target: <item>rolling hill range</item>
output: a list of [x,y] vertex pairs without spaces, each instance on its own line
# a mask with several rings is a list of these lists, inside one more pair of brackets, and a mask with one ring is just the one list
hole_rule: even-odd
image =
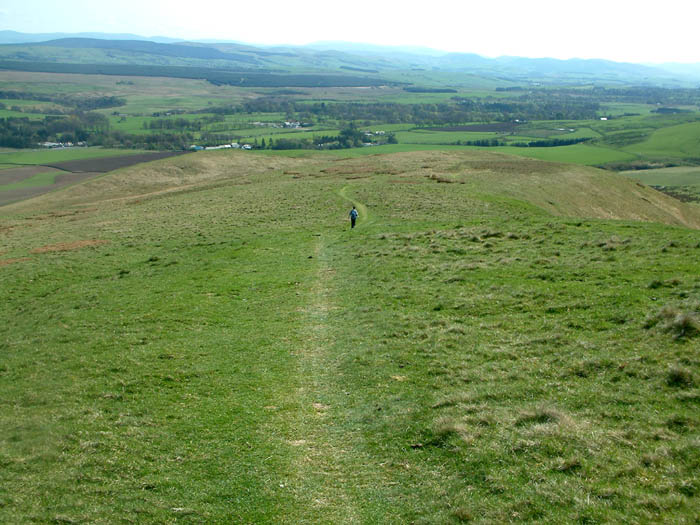
[[[198,152],[125,168],[38,198],[0,207],[0,463],[0,522],[140,522],[342,523],[579,522],[693,522],[700,509],[697,496],[700,309],[700,206],[680,202],[630,179],[593,168],[545,162],[480,151],[432,151],[350,157],[343,152],[288,155],[225,150]],[[347,215],[353,204],[361,216],[351,231]]]
[[236,43],[170,42],[129,39],[119,39],[71,37],[29,42],[15,34],[6,34],[4,42],[14,42],[0,45],[0,60],[42,63],[89,64],[130,64],[146,66],[182,66],[273,70],[295,72],[342,71],[360,71],[366,73],[389,73],[398,71],[427,69],[435,72],[462,73],[517,82],[528,81],[550,83],[604,82],[611,85],[625,85],[636,84],[674,86],[695,86],[700,79],[697,68],[675,64],[668,67],[621,63],[603,60],[560,60],[544,58],[537,59],[514,57],[487,58],[473,54],[360,45],[330,42],[301,47],[282,46],[274,47],[261,47]]

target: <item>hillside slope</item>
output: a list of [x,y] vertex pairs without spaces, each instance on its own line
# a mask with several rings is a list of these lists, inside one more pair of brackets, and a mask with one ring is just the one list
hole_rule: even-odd
[[[57,192],[0,209],[0,523],[389,523],[693,523],[700,512],[698,489],[700,274],[698,232],[678,224],[696,224],[698,211],[605,172],[480,153],[413,153],[349,159],[330,155],[290,158],[223,151],[202,152],[127,168]],[[348,213],[353,204],[360,212],[357,228],[349,228]]]
[[653,189],[612,173],[592,168],[553,163],[479,151],[461,153],[421,152],[380,155],[348,159],[325,155],[312,156],[302,159],[235,153],[189,155],[166,162],[153,163],[120,172],[112,176],[71,188],[60,193],[2,208],[1,213],[25,213],[31,210],[53,210],[69,206],[90,205],[118,200],[141,199],[164,193],[195,190],[229,183],[232,174],[245,177],[272,173],[300,171],[316,177],[335,176],[352,180],[356,177],[379,177],[390,184],[405,183],[426,185],[438,183],[453,184],[451,190],[468,195],[489,195],[506,197],[523,201],[556,215],[571,217],[651,221],[700,228],[700,207],[681,202]]

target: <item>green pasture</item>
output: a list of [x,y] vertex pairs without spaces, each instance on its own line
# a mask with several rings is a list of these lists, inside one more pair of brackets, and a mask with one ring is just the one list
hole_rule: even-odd
[[631,116],[611,119],[606,121],[587,121],[587,124],[595,131],[604,136],[611,133],[650,129],[658,129],[682,124],[694,121],[698,119],[697,113],[688,115],[649,115]]
[[109,79],[105,77],[97,77],[90,75],[60,75],[48,73],[36,73],[9,71],[4,71],[0,81],[0,89],[42,94],[43,95],[53,95],[57,94],[72,95],[80,93],[93,93],[102,91],[109,85],[114,85],[115,79]]
[[136,154],[144,152],[139,150],[111,149],[96,147],[91,147],[87,148],[44,149],[38,150],[17,150],[0,152],[0,165],[34,165],[51,164],[74,160]]
[[258,129],[236,130],[232,133],[243,136],[238,142],[252,143],[256,140],[260,143],[264,138],[268,143],[270,139],[274,140],[283,139],[293,139],[298,140],[307,139],[312,140],[316,137],[328,135],[329,136],[337,136],[340,131],[339,129],[319,129],[312,131],[285,129],[280,129],[260,128]]
[[624,150],[637,155],[642,155],[653,158],[700,158],[700,122],[692,122],[658,129],[651,134],[647,139],[642,142],[625,147]]
[[662,186],[700,186],[700,167],[683,166],[683,167],[664,168],[645,170],[635,170],[620,172],[622,174],[640,181],[647,185]]
[[0,118],[26,118],[32,120],[39,120],[43,119],[45,115],[41,114],[20,112],[7,109],[0,109]]
[[623,103],[602,103],[601,115],[622,116],[628,114],[651,115],[653,110],[657,109],[658,106],[651,104]]
[[36,115],[36,113],[31,113],[26,110],[36,110],[46,114],[55,114],[56,109],[65,109],[65,108],[51,102],[28,100],[6,99],[0,99],[0,103],[3,103],[7,109],[11,109],[13,107],[17,107],[21,108],[25,115],[30,118]]
[[[517,130],[519,135],[536,138],[555,138],[566,139],[589,138],[596,138],[601,134],[587,126],[588,121],[581,121],[579,122],[573,122],[566,126],[554,125],[550,123],[540,123],[541,127],[536,128],[532,127],[522,127]],[[572,132],[568,130],[573,129],[575,130]]]
[[57,173],[55,172],[48,173],[40,173],[27,178],[19,182],[7,184],[0,184],[0,192],[34,187],[50,186],[54,184]]
[[123,117],[115,115],[108,115],[110,130],[120,131],[126,133],[142,134],[151,132],[151,130],[144,129],[143,124],[151,121],[153,117],[134,116],[128,115]]
[[449,144],[458,141],[468,141],[498,139],[502,140],[504,135],[499,133],[481,132],[455,132],[435,131],[424,129],[413,129],[409,131],[400,131],[395,134],[399,143],[404,144]]

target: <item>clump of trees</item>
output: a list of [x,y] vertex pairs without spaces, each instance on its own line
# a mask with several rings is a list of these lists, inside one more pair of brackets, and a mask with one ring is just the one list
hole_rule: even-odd
[[306,138],[300,139],[282,137],[277,139],[271,138],[266,142],[264,138],[258,146],[257,142],[254,146],[263,149],[284,150],[301,149],[344,149],[356,147],[361,147],[367,144],[377,145],[384,144],[395,144],[398,142],[394,134],[390,133],[383,136],[367,136],[364,131],[359,130],[353,122],[344,127],[338,135],[326,135],[314,136],[313,139]]
[[109,130],[109,121],[105,116],[97,113],[79,113],[67,117],[57,116],[48,116],[41,119],[33,120],[26,118],[8,118],[0,119],[0,146],[19,148],[35,147],[37,143],[49,141],[62,142],[77,142],[86,141],[93,137],[107,134]]

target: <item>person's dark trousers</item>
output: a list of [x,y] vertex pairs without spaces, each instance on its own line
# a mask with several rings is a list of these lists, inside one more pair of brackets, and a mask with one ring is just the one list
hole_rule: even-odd
[[357,219],[353,217],[352,219],[351,217],[351,228],[354,228],[355,226],[356,220]]

